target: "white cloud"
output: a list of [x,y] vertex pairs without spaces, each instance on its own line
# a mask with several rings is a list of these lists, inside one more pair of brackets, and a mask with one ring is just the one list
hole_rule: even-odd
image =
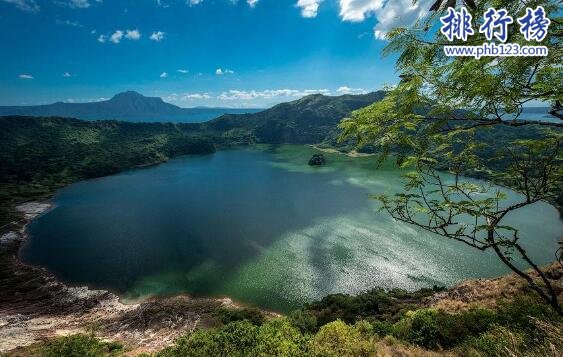
[[187,0],[186,3],[190,6],[197,5],[203,2],[203,0]]
[[367,17],[374,16],[377,22],[374,28],[374,36],[379,39],[384,39],[388,31],[397,27],[412,25],[418,19],[427,14],[433,0],[419,0],[414,5],[412,0],[349,0],[339,0],[340,10],[340,15],[343,21],[357,22],[364,21]]
[[168,4],[161,0],[157,0],[157,6],[165,8],[168,8],[169,6]]
[[295,97],[293,98],[301,97],[312,94],[320,94],[329,95],[330,91],[327,89],[308,89],[304,90],[286,89],[275,89],[273,90],[269,89],[267,90],[259,91],[253,90],[249,91],[241,90],[231,90],[222,93],[216,98],[223,101],[245,100],[266,99],[270,99],[280,97]]
[[28,80],[33,79],[35,78],[31,75],[27,74],[21,74],[18,76],[20,79],[24,79]]
[[73,77],[71,76],[73,75],[68,72],[64,72],[62,76],[66,78]]
[[253,7],[251,8],[255,7],[259,0],[247,0],[247,4],[251,7]]
[[102,35],[99,36],[97,40],[97,41],[101,43],[105,43],[107,40],[107,36],[102,34]]
[[213,98],[207,93],[187,93],[180,97],[181,100],[185,100],[204,99],[209,99]]
[[18,9],[25,11],[32,12],[36,12],[40,10],[40,6],[37,4],[35,0],[0,0],[1,1],[15,5]]
[[362,88],[351,88],[347,86],[341,86],[335,91],[339,94],[366,94],[368,91]]
[[230,74],[234,74],[234,71],[229,69],[224,69],[218,68],[215,73],[217,75],[223,75]]
[[163,72],[160,74],[160,78],[166,78],[168,77],[168,73],[167,72]]
[[126,38],[130,40],[139,40],[141,37],[141,35],[138,29],[131,30],[127,29],[126,32],[125,38]]
[[209,93],[205,92],[206,93],[187,93],[181,94],[173,93],[163,98],[167,102],[177,102],[184,101],[182,102],[190,101],[194,101],[209,100],[213,98]]
[[[61,6],[73,8],[87,8],[91,6],[91,5],[88,0],[54,0],[53,2],[58,5]],[[101,1],[97,1],[95,2],[99,2]]]
[[153,32],[149,38],[154,41],[159,42],[163,40],[165,36],[165,32],[159,31],[155,31],[157,32]]
[[301,13],[303,17],[308,18],[313,18],[317,16],[318,10],[320,3],[324,0],[298,0],[297,4],[295,5],[300,8],[301,8]]
[[109,39],[112,43],[119,44],[124,35],[123,31],[119,30],[116,30],[109,38]]
[[419,0],[413,5],[412,0],[397,0],[393,1],[388,1],[383,8],[376,13],[378,23],[376,25],[374,29],[374,36],[379,39],[384,39],[388,31],[397,27],[404,27],[412,25],[419,19],[427,15],[434,0]]
[[187,74],[189,71],[185,69],[179,69],[176,71],[182,74]]
[[70,6],[76,8],[86,8],[90,7],[90,2],[89,4],[88,0],[70,0],[69,3]]
[[[352,22],[362,21],[368,16],[372,14],[383,7],[384,0],[339,0],[340,8],[340,15],[344,21],[354,21]],[[408,0],[411,2],[412,4],[412,0]]]
[[57,25],[61,25],[73,27],[84,27],[79,22],[75,21],[65,20],[61,20],[57,19],[56,22]]

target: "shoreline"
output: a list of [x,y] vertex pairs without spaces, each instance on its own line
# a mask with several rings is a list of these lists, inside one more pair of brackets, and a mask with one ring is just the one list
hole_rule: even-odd
[[132,352],[136,353],[157,351],[169,345],[178,337],[190,331],[201,328],[211,328],[219,325],[215,313],[220,308],[238,309],[245,307],[228,298],[192,297],[186,294],[148,297],[133,303],[124,303],[119,295],[106,290],[91,289],[87,286],[74,286],[61,281],[45,268],[27,264],[20,260],[20,250],[27,240],[27,226],[36,218],[55,207],[50,201],[30,201],[12,207],[23,219],[12,223],[8,229],[0,235],[0,267],[2,271],[0,278],[0,353],[4,353],[54,337],[80,333],[94,332],[97,337],[120,341]]
[[352,158],[367,157],[375,156],[376,154],[365,153],[361,153],[355,150],[352,150],[348,152],[343,152],[333,148],[322,148],[315,144],[310,144],[306,146],[308,146],[314,149],[325,153],[338,154],[350,157]]
[[[50,338],[58,336],[94,331],[97,337],[110,340],[116,340],[124,344],[129,351],[137,353],[157,351],[171,344],[175,338],[195,329],[217,327],[215,311],[223,307],[237,309],[249,306],[235,302],[228,297],[191,297],[186,294],[146,297],[126,304],[118,294],[102,289],[98,290],[85,286],[74,286],[61,281],[45,268],[24,263],[20,258],[20,250],[28,240],[27,229],[31,221],[55,208],[51,199],[25,202],[11,207],[22,218],[3,227],[0,238],[0,354]],[[440,306],[444,300],[452,300],[452,304],[459,304],[459,295],[448,293],[456,290],[458,286],[474,285],[474,281],[484,282],[504,280],[504,276],[490,279],[477,279],[465,280],[448,289],[446,293],[440,293],[428,304]],[[375,155],[357,153],[352,155],[332,149],[322,149],[312,145],[307,145],[317,150],[355,157],[370,156]],[[20,275],[25,277],[6,289],[5,281]],[[3,277],[2,268],[8,266],[8,278]],[[35,285],[29,290],[28,281],[32,281]],[[261,309],[266,314],[272,316],[278,315]],[[25,285],[22,290],[15,284]]]

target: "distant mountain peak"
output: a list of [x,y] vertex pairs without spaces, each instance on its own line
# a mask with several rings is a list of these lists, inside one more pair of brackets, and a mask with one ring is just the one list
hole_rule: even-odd
[[156,99],[160,99],[162,98],[154,97],[147,97],[135,91],[126,91],[124,92],[118,93],[116,94],[110,99],[111,101],[116,100],[130,100],[149,99],[153,100]]

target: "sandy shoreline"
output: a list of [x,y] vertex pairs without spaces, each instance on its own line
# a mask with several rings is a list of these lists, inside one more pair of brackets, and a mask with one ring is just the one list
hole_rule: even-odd
[[367,157],[374,156],[377,154],[365,153],[361,153],[355,150],[354,150],[347,152],[342,152],[338,150],[331,148],[322,148],[316,145],[308,145],[311,147],[322,152],[334,154],[338,154],[343,155],[354,158],[361,157]]
[[145,301],[133,304],[122,303],[117,295],[104,290],[92,290],[85,286],[69,286],[59,281],[45,269],[24,264],[19,260],[18,255],[20,249],[27,239],[26,228],[30,222],[53,207],[50,202],[28,202],[14,207],[17,213],[22,216],[22,221],[13,223],[12,228],[0,235],[0,250],[2,254],[0,284],[0,354],[50,338],[77,333],[93,332],[100,338],[120,341],[132,352],[147,352],[159,350],[171,344],[176,337],[198,328],[208,328],[217,325],[215,311],[220,307],[240,308],[230,298],[192,298],[186,295],[150,298]]

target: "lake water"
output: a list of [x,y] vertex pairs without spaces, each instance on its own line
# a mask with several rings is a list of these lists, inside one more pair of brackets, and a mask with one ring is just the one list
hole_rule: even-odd
[[[378,204],[367,195],[385,192],[395,192],[401,189],[401,172],[391,168],[376,170],[374,157],[353,158],[327,153],[328,166],[320,168],[309,167],[306,163],[315,150],[310,147],[283,145],[221,151],[213,155],[183,157],[158,166],[135,170],[104,178],[77,183],[59,191],[54,200],[55,208],[32,223],[29,228],[30,240],[21,253],[24,261],[46,267],[64,281],[112,290],[131,300],[157,294],[187,293],[200,296],[228,296],[239,301],[279,311],[287,311],[304,303],[331,293],[356,293],[377,286],[411,290],[434,285],[452,285],[466,278],[498,276],[508,270],[492,255],[394,221],[386,215],[376,212]],[[539,203],[508,216],[508,222],[520,229],[529,252],[540,264],[553,261],[562,225],[554,208],[544,203]]]

